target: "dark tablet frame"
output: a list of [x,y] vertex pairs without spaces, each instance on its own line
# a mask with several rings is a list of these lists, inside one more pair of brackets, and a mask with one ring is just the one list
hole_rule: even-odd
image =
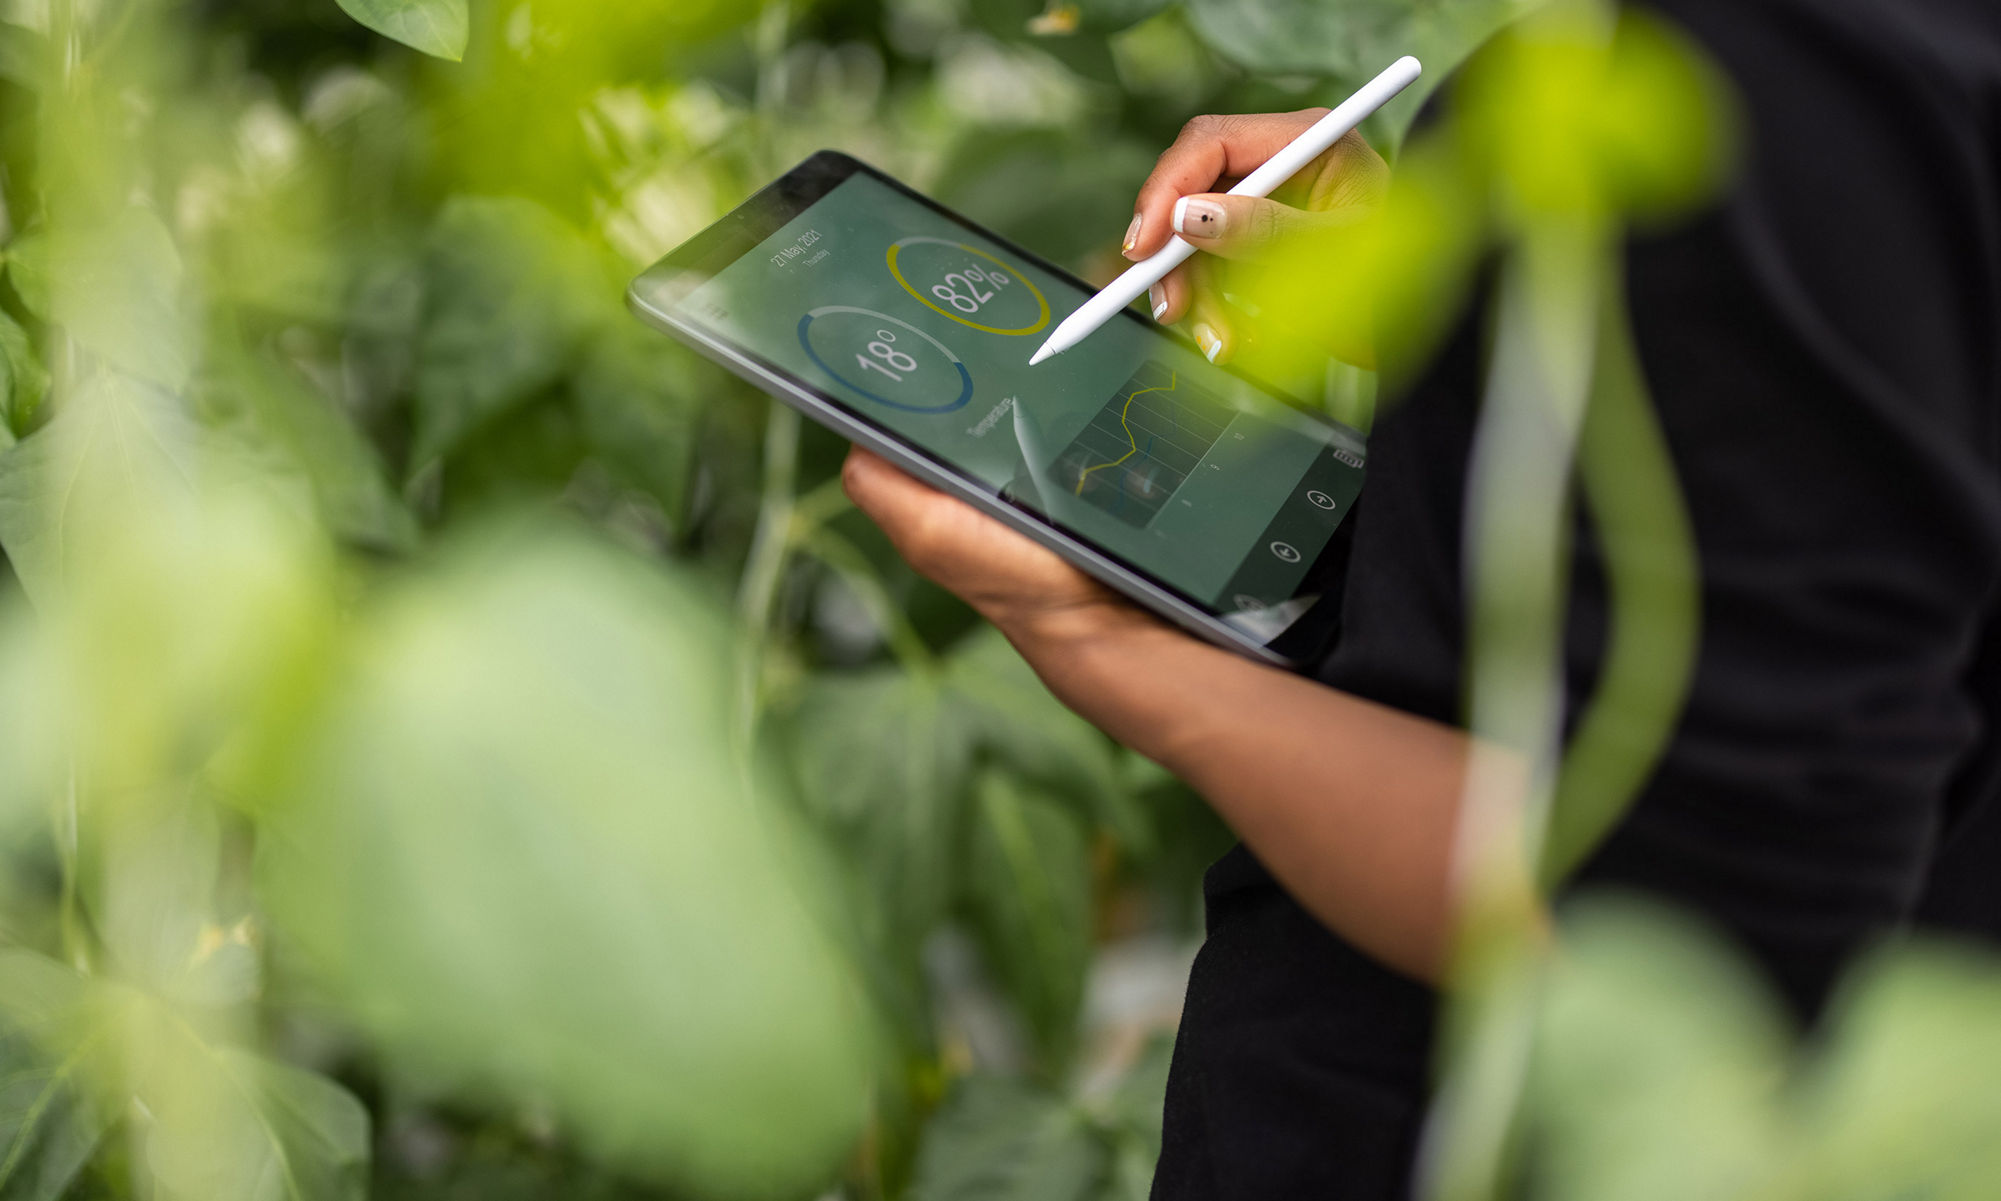
[[[675,307],[692,291],[750,251],[848,179],[863,173],[990,243],[1089,294],[1093,288],[1064,269],[982,227],[860,160],[829,149],[811,156],[642,273],[628,289],[627,303],[637,316],[838,433],[884,457],[932,485],[974,505],[1058,553],[1079,568],[1157,614],[1207,640],[1272,665],[1297,669],[1324,654],[1338,628],[1340,582],[1345,573],[1352,539],[1353,504],[1302,579],[1296,595],[1317,595],[1317,601],[1274,636],[1264,641],[1209,604],[973,478],[812,382],[678,313]],[[1292,396],[1226,365],[1222,368],[1276,402],[1333,429],[1366,464],[1365,442],[1359,433],[1310,411]],[[1176,337],[1129,308],[1120,315],[1163,337]]]

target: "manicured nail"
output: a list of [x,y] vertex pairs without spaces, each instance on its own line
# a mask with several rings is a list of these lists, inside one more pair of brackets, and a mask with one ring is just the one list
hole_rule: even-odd
[[1207,323],[1198,323],[1193,330],[1193,336],[1209,361],[1215,363],[1224,346],[1220,339]]
[[1149,289],[1149,298],[1152,309],[1153,317],[1157,322],[1161,319],[1167,308],[1167,300],[1164,285],[1156,284]]
[[1226,213],[1223,207],[1211,201],[1184,196],[1176,202],[1173,213],[1173,227],[1175,232],[1186,237],[1213,238],[1221,236],[1226,229]]
[[1122,247],[1122,253],[1128,257],[1131,257],[1138,240],[1142,225],[1142,216],[1136,212],[1125,236]]

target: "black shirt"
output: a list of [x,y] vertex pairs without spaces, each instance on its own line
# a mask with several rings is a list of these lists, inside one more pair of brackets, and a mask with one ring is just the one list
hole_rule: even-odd
[[[1971,928],[2001,927],[2001,601],[2001,4],[1990,0],[1664,0],[1653,7],[1691,33],[1737,84],[1747,113],[1748,162],[1722,205],[1679,229],[1630,244],[1627,283],[1638,351],[1690,507],[1702,570],[1702,633],[1692,695],[1668,753],[1631,811],[1572,884],[1641,888],[1700,914],[1741,943],[1803,1017],[1812,1016],[1851,955],[1873,936],[1920,918]],[[1155,1201],[1388,1199],[1405,1195],[1431,1065],[1433,998],[1428,989],[1370,960],[1307,916],[1241,847],[1210,870],[1207,938],[1190,981],[1170,1084]],[[1464,646],[1460,559],[1465,471],[1482,379],[1477,312],[1377,426],[1343,602],[1343,637],[1320,673],[1329,684],[1444,722],[1459,720]],[[1603,641],[1605,597],[1587,516],[1579,527],[1568,616],[1567,683],[1572,700],[1591,694]]]

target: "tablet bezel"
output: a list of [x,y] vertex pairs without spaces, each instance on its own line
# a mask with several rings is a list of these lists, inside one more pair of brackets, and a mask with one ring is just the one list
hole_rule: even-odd
[[[1001,494],[805,378],[675,311],[681,300],[856,174],[866,175],[997,246],[1088,293],[1095,290],[1073,274],[985,228],[858,159],[829,149],[811,156],[644,271],[627,290],[628,307],[644,322],[670,335],[856,444],[862,445],[933,486],[971,504],[1055,552],[1095,578],[1191,633],[1269,664],[1295,670],[1309,663],[1330,645],[1338,625],[1340,580],[1352,539],[1353,505],[1303,577],[1293,597],[1317,594],[1317,599],[1272,638],[1262,641],[1204,602]],[[1275,402],[1346,435],[1341,441],[1363,448],[1362,435],[1311,411],[1273,386],[1224,366],[1226,370]],[[1128,308],[1117,319],[1135,321],[1160,337],[1176,336]]]

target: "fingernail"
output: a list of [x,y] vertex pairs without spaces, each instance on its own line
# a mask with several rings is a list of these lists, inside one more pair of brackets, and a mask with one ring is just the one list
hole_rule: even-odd
[[1193,330],[1193,336],[1209,361],[1214,364],[1222,350],[1222,342],[1211,327],[1205,323],[1198,323]]
[[1157,322],[1161,319],[1167,308],[1167,300],[1164,285],[1156,284],[1149,289],[1149,298],[1152,308],[1153,317]]
[[1176,233],[1191,237],[1216,238],[1225,232],[1226,214],[1222,206],[1210,201],[1184,196],[1176,202],[1173,213],[1173,227]]
[[1122,247],[1122,253],[1130,257],[1136,245],[1142,226],[1142,216],[1136,212],[1125,236]]

